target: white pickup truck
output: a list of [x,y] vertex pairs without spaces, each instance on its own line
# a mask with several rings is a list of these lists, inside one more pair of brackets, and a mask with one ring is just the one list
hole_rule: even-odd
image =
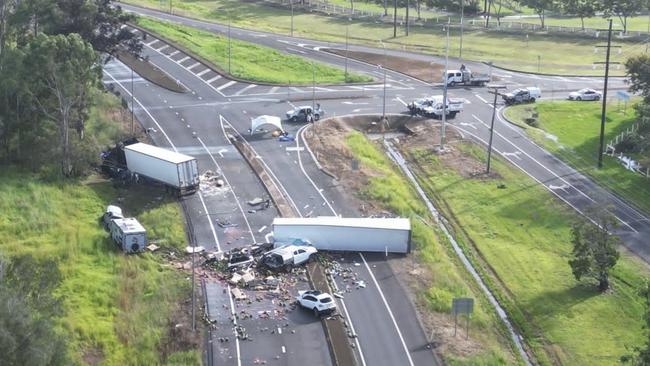
[[447,86],[463,85],[478,86],[482,86],[490,82],[490,76],[485,74],[477,74],[473,73],[466,68],[459,70],[448,70],[447,75]]
[[[442,118],[443,108],[443,95],[438,95],[416,100],[409,104],[408,107],[412,115],[418,114],[426,117],[437,118]],[[449,98],[448,96],[447,101],[446,116],[452,119],[463,110],[463,105],[464,101],[461,99]]]

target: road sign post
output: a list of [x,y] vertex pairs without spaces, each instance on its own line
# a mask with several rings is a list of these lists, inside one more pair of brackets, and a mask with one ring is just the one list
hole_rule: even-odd
[[452,301],[452,311],[454,315],[454,337],[456,336],[457,330],[457,320],[459,314],[464,314],[467,316],[466,325],[466,339],[468,338],[469,332],[469,317],[473,311],[474,299],[472,298],[454,298]]

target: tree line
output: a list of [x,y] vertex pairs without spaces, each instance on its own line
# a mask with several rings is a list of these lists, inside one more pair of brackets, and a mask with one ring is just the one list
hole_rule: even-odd
[[4,163],[14,163],[26,166],[35,171],[56,168],[63,176],[68,177],[83,173],[90,155],[96,153],[95,148],[84,133],[90,107],[93,103],[92,94],[100,86],[102,61],[122,48],[137,52],[142,48],[134,35],[120,26],[131,18],[107,0],[1,0],[0,5],[0,101],[0,161]]

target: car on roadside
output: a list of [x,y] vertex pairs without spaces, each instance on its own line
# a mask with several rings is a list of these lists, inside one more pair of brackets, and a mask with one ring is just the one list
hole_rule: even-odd
[[320,104],[317,104],[313,111],[311,106],[298,106],[291,110],[286,112],[287,119],[291,122],[309,122],[310,115],[313,119],[313,121],[317,121],[323,116],[325,112],[321,109]]
[[334,300],[330,294],[321,292],[316,290],[304,290],[299,292],[296,298],[298,304],[302,307],[313,311],[315,316],[319,316],[323,314],[333,313],[336,309],[336,304]]
[[501,94],[504,101],[506,105],[511,105],[525,103],[534,103],[537,99],[541,98],[541,90],[536,87],[527,87],[525,88],[519,88],[507,93]]
[[568,96],[568,100],[585,101],[597,101],[601,99],[602,93],[593,89],[589,88],[584,88],[575,92],[571,92]]

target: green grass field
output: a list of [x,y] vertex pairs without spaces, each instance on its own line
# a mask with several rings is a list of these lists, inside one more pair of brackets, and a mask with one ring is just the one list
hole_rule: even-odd
[[[498,32],[466,31],[463,38],[463,58],[479,61],[493,61],[495,65],[525,71],[538,71],[538,56],[541,56],[540,72],[584,75],[601,74],[602,70],[593,70],[593,62],[602,61],[603,53],[594,53],[594,46],[600,44],[601,40],[529,34],[528,41],[524,34],[518,34]],[[327,41],[345,42],[346,24],[349,29],[350,42],[368,45],[380,48],[380,39],[389,47],[439,55],[444,55],[445,37],[441,28],[433,28],[412,27],[409,37],[404,37],[404,28],[398,29],[398,38],[393,38],[393,25],[369,21],[349,21],[344,18],[330,17],[313,13],[297,13],[294,17],[294,36]],[[230,22],[234,26],[284,34],[290,34],[291,14],[287,9],[268,6],[261,3],[235,1],[231,0],[202,0],[198,1],[173,1],[173,13],[221,23]],[[643,52],[644,48],[635,43],[620,42],[622,55],[614,54],[614,61],[622,61],[627,57]],[[125,0],[135,5],[165,10],[169,9],[168,1],[148,0]],[[450,56],[459,55],[459,33],[452,31],[450,45]],[[552,57],[547,53],[549,49],[554,50],[553,54],[562,54],[562,58]],[[618,74],[622,74],[624,70],[614,70]]]
[[377,147],[358,132],[351,132],[346,139],[347,145],[363,167],[370,169],[374,174],[365,190],[359,193],[362,198],[379,203],[387,209],[402,216],[411,218],[413,240],[416,248],[413,254],[432,272],[432,283],[420,293],[419,298],[430,311],[447,314],[451,311],[451,302],[454,297],[470,296],[478,299],[472,318],[472,338],[481,343],[481,352],[471,357],[460,357],[448,354],[443,355],[450,365],[493,365],[514,364],[513,357],[504,345],[507,343],[500,323],[492,312],[491,308],[453,253],[443,234],[439,233],[425,206],[406,180]]
[[372,81],[372,77],[349,73],[346,78],[345,70],[315,62],[312,69],[312,63],[300,57],[280,52],[273,49],[245,42],[235,40],[231,41],[231,69],[228,71],[228,39],[216,34],[176,24],[141,17],[137,21],[138,25],[161,35],[168,39],[178,43],[191,51],[216,65],[227,73],[241,79],[257,82],[284,84],[311,84],[314,77],[316,82],[320,84],[353,83],[353,82]]
[[[579,29],[581,28],[581,22],[580,18],[570,17],[545,17],[545,25],[554,26],[573,27]],[[649,28],[649,20],[647,16],[637,16],[628,18],[627,23],[628,31],[638,31],[647,32]],[[607,29],[608,25],[608,21],[602,17],[594,17],[590,18],[584,18],[584,28]],[[516,19],[506,19],[502,20],[502,23],[512,22],[525,23],[530,23],[540,25],[539,18],[518,18]],[[622,30],[623,26],[618,17],[613,17],[613,29],[618,30]]]
[[[57,320],[63,331],[69,335],[69,353],[75,364],[84,364],[92,360],[100,360],[102,365],[200,365],[200,351],[178,349],[169,335],[171,321],[181,302],[190,297],[190,284],[183,274],[172,268],[156,254],[123,255],[100,224],[99,219],[109,202],[120,205],[128,215],[135,215],[148,230],[149,239],[161,246],[179,252],[186,242],[183,222],[178,204],[172,200],[164,197],[163,191],[144,187],[129,189],[114,189],[111,183],[94,176],[80,181],[51,180],[16,167],[2,166],[0,178],[0,254],[8,258],[29,254],[37,258],[47,258],[55,260],[62,275],[62,282],[54,294],[62,298],[64,311]],[[121,107],[118,99],[109,94],[96,92],[86,130],[87,138],[94,138],[101,147],[123,135],[120,123]]]
[[[533,128],[526,128],[527,133],[539,144],[578,170],[592,177],[595,181],[633,203],[645,211],[650,213],[650,180],[627,170],[612,157],[605,156],[602,170],[597,168],[597,160],[599,144],[600,122],[600,104],[593,102],[543,101],[533,105],[522,105],[510,107],[505,110],[505,116],[514,121],[518,121],[531,114],[525,110],[533,108],[539,113],[539,129]],[[626,111],[623,115],[623,105],[619,108],[619,103],[610,103],[608,108],[605,144],[634,123],[634,108],[629,104]],[[550,139],[548,134],[556,137]]]
[[[570,208],[553,198],[551,194],[517,169],[499,159],[493,160],[493,167],[499,178],[465,178],[428,150],[416,150],[409,153],[417,164],[417,174],[429,196],[433,197],[448,218],[452,219],[459,242],[482,259],[484,271],[488,266],[496,276],[491,281],[491,287],[498,289],[501,301],[506,307],[511,318],[523,332],[542,365],[616,365],[621,355],[627,352],[625,347],[640,344],[643,338],[642,321],[644,311],[643,302],[636,292],[648,274],[647,269],[634,258],[624,254],[612,273],[613,291],[600,295],[595,285],[576,281],[567,262],[571,251],[570,238],[570,225],[579,218]],[[474,144],[462,143],[453,146],[480,161],[485,159],[485,151]],[[505,189],[496,189],[502,183]]]

